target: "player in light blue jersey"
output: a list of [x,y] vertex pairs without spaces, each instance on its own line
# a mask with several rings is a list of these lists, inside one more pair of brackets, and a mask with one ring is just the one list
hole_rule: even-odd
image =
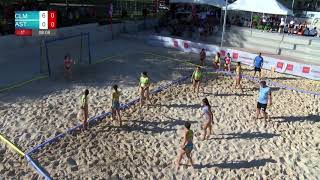
[[266,81],[261,81],[260,84],[260,88],[258,100],[257,104],[256,115],[256,119],[259,119],[260,113],[261,111],[263,115],[265,120],[267,120],[268,116],[268,115],[266,111],[267,105],[271,106],[272,104],[272,100],[271,91],[270,86],[269,88],[266,84]]
[[259,53],[259,54],[256,58],[255,56],[254,63],[254,75],[255,77],[257,70],[259,73],[259,78],[261,78],[261,71],[263,64],[263,56],[262,58],[261,53]]

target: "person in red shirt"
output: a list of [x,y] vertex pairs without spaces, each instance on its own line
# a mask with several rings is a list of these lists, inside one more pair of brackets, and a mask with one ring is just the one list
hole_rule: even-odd
[[66,55],[64,58],[64,74],[65,78],[72,79],[72,67],[73,61],[70,56],[71,55]]

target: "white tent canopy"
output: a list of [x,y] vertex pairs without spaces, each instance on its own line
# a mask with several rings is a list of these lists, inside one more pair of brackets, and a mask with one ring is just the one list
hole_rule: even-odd
[[292,14],[292,11],[287,8],[276,0],[237,0],[237,1],[229,5],[228,4],[227,10],[233,10],[246,11],[253,12],[270,14],[283,15],[288,15]]
[[184,3],[197,4],[212,5],[210,6],[223,7],[225,4],[225,0],[170,0],[170,3]]

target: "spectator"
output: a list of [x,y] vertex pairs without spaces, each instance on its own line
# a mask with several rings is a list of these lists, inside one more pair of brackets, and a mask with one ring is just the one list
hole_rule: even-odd
[[293,34],[298,34],[299,29],[298,26],[295,26],[293,30]]
[[245,19],[243,25],[243,27],[249,27],[249,23],[247,19]]
[[148,14],[148,11],[146,7],[144,7],[142,11],[143,17],[146,18]]
[[264,28],[267,24],[267,18],[263,15],[262,20],[262,22],[263,30]]
[[305,21],[302,25],[305,30],[307,27],[307,22]]
[[294,26],[295,22],[294,19],[292,19],[289,24],[288,34],[293,34],[294,27],[295,25]]
[[283,32],[284,27],[285,25],[284,18],[281,18],[281,20],[278,32],[280,33]]
[[289,26],[287,24],[284,28],[284,33],[289,33]]
[[310,33],[309,28],[306,28],[303,33],[304,36],[309,36],[309,31]]
[[300,25],[299,29],[297,34],[299,35],[303,35],[304,31],[304,26],[302,25]]
[[316,27],[314,27],[314,28],[310,30],[309,35],[315,37],[313,36],[317,36],[318,35]]

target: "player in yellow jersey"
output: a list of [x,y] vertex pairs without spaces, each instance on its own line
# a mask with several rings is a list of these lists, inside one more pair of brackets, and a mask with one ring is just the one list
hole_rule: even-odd
[[191,81],[193,84],[193,91],[195,94],[196,90],[197,88],[197,93],[199,93],[200,83],[200,82],[202,79],[202,72],[200,67],[198,66],[195,70],[192,75]]
[[150,94],[149,96],[150,92],[150,89],[149,91],[150,85],[150,78],[148,76],[147,72],[142,72],[140,78],[139,86],[140,94],[140,107],[142,107],[144,103],[144,100],[147,99],[151,105]]
[[218,51],[214,57],[213,62],[213,68],[215,69],[219,69],[219,65],[221,57],[220,53]]

